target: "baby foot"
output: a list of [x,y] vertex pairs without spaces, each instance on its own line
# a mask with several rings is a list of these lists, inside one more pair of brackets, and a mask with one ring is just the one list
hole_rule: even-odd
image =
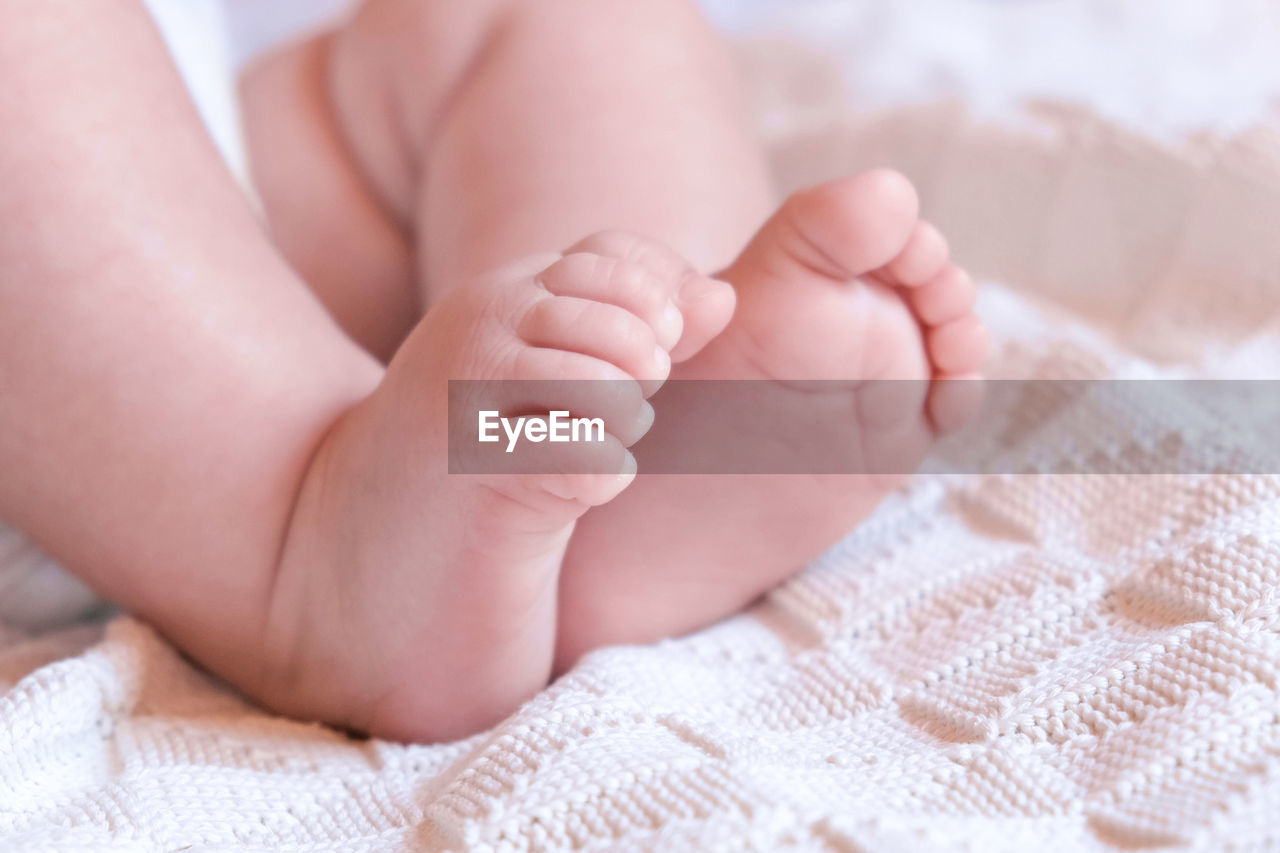
[[[975,292],[969,275],[950,261],[947,244],[935,228],[919,220],[916,195],[908,181],[894,172],[876,171],[803,191],[790,198],[721,277],[736,285],[739,306],[726,331],[672,374],[677,379],[831,380],[917,380],[841,387],[826,393],[863,395],[853,410],[871,417],[842,428],[861,430],[860,441],[894,463],[866,474],[643,477],[616,501],[585,516],[569,546],[562,574],[557,665],[566,666],[587,650],[611,642],[641,642],[692,630],[733,612],[813,559],[870,512],[922,457],[938,433],[960,425],[972,400],[943,379],[975,377],[986,355],[986,330],[973,312]],[[682,418],[658,395],[659,426],[645,443],[677,442],[681,437],[662,433]],[[898,389],[887,412],[885,388]]]
[[[634,478],[635,463],[626,448],[642,436],[654,419],[647,400],[671,369],[670,351],[685,337],[686,314],[695,339],[719,332],[732,310],[732,288],[697,275],[640,239],[611,234],[594,237],[561,256],[533,258],[447,296],[431,310],[396,355],[379,390],[343,418],[322,446],[301,493],[273,592],[262,678],[250,691],[279,710],[397,739],[428,741],[461,736],[495,723],[545,684],[552,660],[557,581],[561,558],[576,518],[615,497]],[[449,474],[449,379],[481,379],[494,395],[519,391],[523,411],[566,411],[605,422],[604,441],[555,447],[571,456],[561,474]],[[496,383],[491,380],[610,380],[598,383]],[[495,399],[493,408],[509,411],[514,401]]]

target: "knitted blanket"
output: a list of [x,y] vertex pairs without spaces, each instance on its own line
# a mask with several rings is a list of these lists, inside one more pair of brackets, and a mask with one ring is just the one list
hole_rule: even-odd
[[[686,639],[596,652],[495,729],[458,743],[422,747],[361,740],[265,714],[192,665],[146,626],[130,618],[41,635],[0,623],[0,850],[281,850],[1015,850],[1260,847],[1280,843],[1280,478],[1205,474],[919,475],[822,559],[742,614]],[[956,104],[856,117],[825,97],[821,68],[769,48],[753,53],[759,112],[785,186],[881,162],[904,168],[922,187],[927,212],[952,238],[957,254],[988,281],[980,306],[995,335],[994,376],[1042,378],[1280,375],[1280,340],[1273,317],[1280,298],[1280,243],[1268,232],[1280,218],[1277,138],[1264,133],[1166,148],[1067,109],[1044,107],[1024,130],[973,122]],[[1023,441],[1034,443],[1062,422],[1063,403],[1023,411]],[[1073,447],[1096,468],[1126,451],[1077,436]],[[1177,425],[1144,425],[1152,447]]]

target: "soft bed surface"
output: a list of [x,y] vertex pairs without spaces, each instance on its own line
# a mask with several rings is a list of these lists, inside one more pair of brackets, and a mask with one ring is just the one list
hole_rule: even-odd
[[[819,562],[746,613],[685,640],[597,652],[495,730],[457,744],[423,747],[353,741],[321,727],[279,720],[249,706],[133,619],[38,636],[0,627],[0,848],[16,850],[344,850],[535,849],[983,850],[1256,847],[1280,842],[1274,815],[1280,804],[1280,479],[1268,475],[919,476]],[[1280,219],[1278,139],[1267,131],[1165,147],[1067,108],[1043,106],[1022,130],[979,123],[953,104],[854,117],[821,64],[777,47],[757,46],[745,56],[758,89],[757,111],[787,186],[874,164],[897,164],[921,184],[927,214],[952,235],[957,254],[989,282],[980,306],[995,334],[994,376],[1043,378],[1280,375],[1275,306],[1280,302],[1280,246],[1267,231]],[[1067,403],[1025,408],[1016,440],[1053,449]],[[1092,445],[1083,434],[1048,463],[1066,469],[1072,454],[1121,471],[1130,446]],[[1177,435],[1177,423],[1147,423],[1137,433],[1147,447]]]

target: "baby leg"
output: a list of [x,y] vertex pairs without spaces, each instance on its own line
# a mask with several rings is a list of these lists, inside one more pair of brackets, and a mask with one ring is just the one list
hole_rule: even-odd
[[[729,51],[688,0],[467,0],[371,0],[343,29],[268,56],[252,67],[241,84],[254,169],[276,241],[349,333],[374,353],[389,359],[420,312],[446,292],[518,257],[563,248],[594,232],[620,230],[659,238],[703,270],[718,269],[731,259],[773,206],[763,154],[750,135]],[[690,313],[686,352],[725,320],[727,305]]]
[[[680,0],[498,3],[473,55],[442,101],[415,101],[412,80],[428,77],[457,6],[387,2],[367,6],[365,26],[381,33],[408,8],[420,11],[400,28],[422,45],[398,99],[407,105],[408,149],[422,152],[413,169],[383,167],[380,184],[388,204],[416,224],[426,305],[476,272],[518,254],[553,246],[599,228],[621,228],[653,235],[705,269],[721,269],[738,290],[741,316],[703,352],[675,368],[676,377],[721,379],[776,378],[896,378],[919,383],[974,370],[984,355],[981,328],[971,316],[972,284],[949,260],[945,240],[917,217],[914,190],[899,176],[879,174],[818,189],[792,200],[738,260],[729,265],[773,207],[761,149],[747,126],[727,48],[699,17],[694,4]],[[559,620],[562,665],[601,643],[642,641],[689,630],[730,612],[797,569],[859,521],[886,493],[886,478],[643,478],[617,501],[587,512],[570,541],[562,574]],[[692,331],[673,354],[678,362],[700,350],[723,315],[681,304]],[[894,426],[924,448],[945,412],[928,412],[922,403]],[[906,298],[912,291],[956,305],[945,317],[929,318]],[[422,176],[415,194],[395,193],[409,173]],[[369,160],[396,147],[369,139]],[[361,39],[359,19],[344,48],[354,51]],[[816,272],[802,252],[816,252],[826,266]],[[656,397],[658,427],[673,416]],[[743,340],[759,343],[760,353],[744,354]],[[338,97],[352,116],[361,103]],[[840,362],[845,372],[829,374],[831,362]],[[811,348],[796,359],[797,344]]]
[[341,334],[302,282],[281,262],[211,143],[141,2],[0,1],[0,77],[21,82],[0,95],[0,330],[0,513],[107,597],[143,615],[195,657],[243,686],[260,679],[263,624],[270,605],[272,580],[296,493],[314,452],[338,417],[376,388],[384,370]]
[[[0,512],[105,595],[147,619],[192,656],[277,710],[408,739],[448,738],[491,724],[544,684],[551,665],[559,562],[575,517],[628,485],[626,450],[653,419],[642,398],[665,376],[681,319],[665,308],[690,271],[661,275],[597,246],[542,256],[477,279],[440,301],[387,370],[355,346],[275,253],[206,136],[141,4],[49,0],[37,6],[0,0],[0,75],[29,82],[0,95],[0,124],[23,131],[0,136],[0,487]],[[598,413],[611,437],[589,451],[597,464],[560,476],[450,477],[445,467],[445,387],[454,377],[611,379],[629,391],[607,400],[535,400],[539,407]]]
[[[414,249],[399,252],[397,279],[421,283],[414,298],[427,309],[483,271],[527,253],[558,248],[585,233],[613,228],[652,235],[707,270],[726,265],[772,208],[763,155],[747,127],[727,51],[687,0],[569,0],[454,4],[375,0],[327,44],[324,86],[337,135],[386,222],[400,223]],[[676,369],[686,378],[817,378],[841,354],[854,379],[881,375],[925,381],[971,370],[982,358],[981,328],[968,316],[972,284],[948,260],[944,241],[916,216],[914,193],[899,177],[883,175],[818,189],[789,203],[724,275],[739,289],[745,314],[701,356]],[[604,642],[643,640],[690,629],[729,612],[803,564],[865,514],[884,494],[884,484],[856,480],[772,483],[721,482],[694,496],[687,484],[662,478],[640,484],[621,500],[586,513],[569,544],[561,582],[561,663]],[[701,281],[674,294],[687,328],[673,355],[678,362],[694,355],[725,325],[731,296]],[[615,232],[596,236],[588,246],[645,265],[670,265],[650,244]],[[704,523],[698,509],[709,504],[733,507],[735,553],[725,551],[726,531]],[[934,414],[918,407],[902,427],[923,440],[932,435]],[[665,550],[642,554],[618,544],[661,535]],[[956,305],[956,315],[929,319],[918,303]],[[673,589],[691,584],[700,594],[681,598],[687,609],[666,606]],[[780,508],[798,514],[804,537],[777,521]],[[918,327],[939,325],[930,335],[955,346],[925,346]],[[869,352],[894,363],[887,375],[861,357]],[[742,341],[760,342],[763,350],[744,359]],[[826,324],[823,335],[803,337],[814,319]],[[812,349],[795,358],[798,343]]]

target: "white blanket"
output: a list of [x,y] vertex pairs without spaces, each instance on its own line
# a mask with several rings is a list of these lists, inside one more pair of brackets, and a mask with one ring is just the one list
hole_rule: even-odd
[[[574,849],[1033,850],[1280,844],[1280,789],[1280,479],[1266,476],[1080,476],[919,477],[815,565],[744,614],[687,639],[598,652],[494,730],[457,744],[421,747],[354,741],[320,727],[281,720],[249,706],[133,619],[39,636],[0,625],[0,850],[570,850]],[[899,165],[923,186],[927,212],[952,235],[958,255],[990,280],[980,307],[995,331],[994,374],[1017,377],[1279,375],[1280,242],[1269,233],[1280,218],[1280,141],[1268,132],[1176,149],[1135,138],[1078,112],[1046,107],[1037,129],[1016,131],[973,122],[953,104],[853,118],[818,64],[764,47],[748,63],[760,94],[758,109],[787,185],[878,162]],[[1030,411],[1025,441],[1049,436],[1060,410]],[[1157,446],[1169,427],[1152,424],[1144,437]],[[1096,462],[1121,449],[1083,446]]]

